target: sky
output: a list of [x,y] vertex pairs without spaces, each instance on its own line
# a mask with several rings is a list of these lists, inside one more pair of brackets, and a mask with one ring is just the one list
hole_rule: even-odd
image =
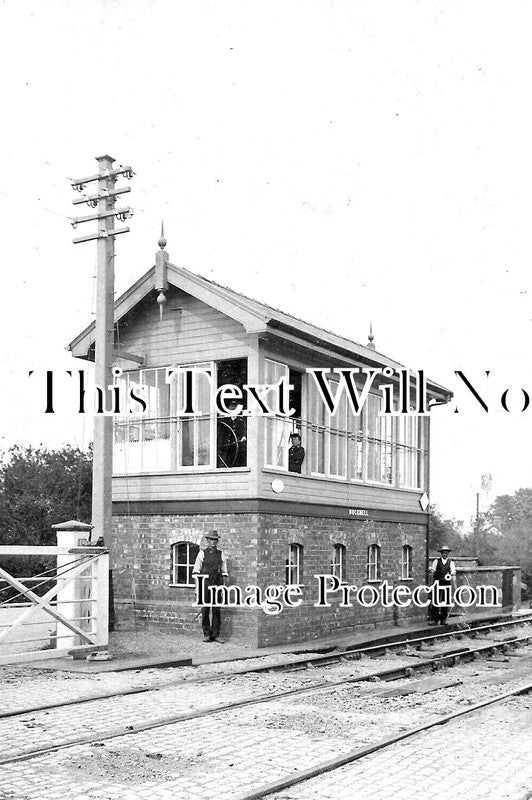
[[[431,499],[446,516],[470,520],[484,473],[492,475],[491,492],[479,495],[482,511],[496,495],[532,485],[527,447],[532,435],[532,407],[521,413],[525,389],[532,398],[530,359],[532,326],[530,100],[532,10],[526,1],[340,0],[226,0],[219,2],[172,0],[4,0],[0,6],[0,58],[3,110],[0,200],[3,257],[2,372],[0,450],[16,443],[58,447],[67,442],[87,446],[91,424],[66,407],[53,416],[44,414],[42,371],[76,368],[65,347],[94,316],[95,243],[74,245],[70,220],[75,212],[70,179],[96,172],[95,157],[107,153],[136,172],[127,201],[135,210],[130,233],[116,239],[116,294],[120,293],[153,265],[162,218],[172,262],[363,344],[372,322],[377,350],[427,374],[456,393],[458,402],[434,411],[432,421]],[[454,371],[463,370],[480,389],[489,383],[489,413],[485,413],[460,385]],[[501,407],[500,396],[508,387],[509,413]]]

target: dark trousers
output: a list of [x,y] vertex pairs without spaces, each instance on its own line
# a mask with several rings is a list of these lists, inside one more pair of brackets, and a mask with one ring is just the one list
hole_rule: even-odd
[[[216,638],[219,636],[220,630],[220,608],[216,607],[204,606],[202,609],[202,629],[205,637]],[[209,589],[223,584],[223,579],[220,577],[210,577],[205,581],[205,586]]]
[[[445,624],[452,609],[452,605],[431,605],[430,612],[430,617],[433,622],[437,624]],[[446,584],[443,582],[435,581],[435,584],[442,588],[452,588],[450,584]],[[444,600],[444,595],[442,591],[441,598],[438,591],[438,598],[442,603]]]
[[448,617],[451,610],[451,606],[434,606],[434,622],[442,624],[446,623]]
[[219,636],[220,630],[220,607],[212,607],[204,606],[202,609],[202,626],[204,637],[216,638]]

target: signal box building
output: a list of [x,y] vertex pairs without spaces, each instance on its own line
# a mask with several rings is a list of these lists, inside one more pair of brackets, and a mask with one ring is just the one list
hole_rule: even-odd
[[[205,533],[216,529],[228,558],[229,584],[242,587],[299,584],[304,603],[271,616],[260,609],[227,609],[222,612],[222,636],[258,646],[300,641],[320,636],[346,633],[360,626],[389,625],[424,612],[394,607],[339,607],[339,595],[329,608],[316,608],[318,574],[333,574],[346,584],[379,586],[383,580],[412,587],[426,580],[429,468],[429,416],[379,416],[384,401],[378,385],[394,381],[379,375],[359,415],[352,413],[344,391],[336,416],[329,413],[307,368],[324,369],[334,394],[339,368],[401,369],[401,365],[376,351],[371,341],[366,347],[314,326],[169,263],[162,237],[155,265],[121,296],[115,303],[115,341],[124,389],[137,395],[142,385],[147,408],[143,414],[129,413],[115,418],[113,485],[113,575],[117,621],[132,615],[177,631],[199,631],[192,567]],[[211,387],[273,384],[283,377],[289,380],[292,416],[221,416],[210,404]],[[167,383],[166,369],[193,365],[204,369],[193,378],[195,416],[183,416],[183,375]],[[82,332],[69,346],[74,357],[94,360],[94,324]],[[290,433],[300,433],[305,458],[289,459]],[[429,381],[428,396],[439,403],[449,400],[449,391]]]

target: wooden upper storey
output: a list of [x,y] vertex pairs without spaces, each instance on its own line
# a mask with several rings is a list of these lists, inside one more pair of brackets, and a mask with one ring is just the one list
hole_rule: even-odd
[[[344,399],[335,418],[329,415],[319,397],[312,376],[305,373],[306,368],[360,367],[398,370],[403,366],[370,348],[318,328],[168,263],[166,297],[162,319],[156,299],[156,271],[153,267],[115,302],[115,345],[126,357],[116,358],[130,386],[147,385],[148,409],[140,419],[134,415],[115,420],[115,476],[113,480],[113,500],[134,501],[270,498],[309,503],[419,511],[419,495],[428,488],[429,418],[403,417],[379,417],[379,382],[391,383],[389,377],[376,382],[362,414],[355,418]],[[165,368],[186,365],[200,365],[210,373],[214,387],[221,382],[269,384],[284,376],[296,385],[291,397],[298,413],[290,419],[250,416],[245,419],[223,418],[205,405],[198,386],[199,412],[192,420],[180,416],[178,386],[164,382]],[[68,346],[75,357],[94,359],[94,325],[90,325]],[[289,455],[290,433],[300,433],[305,454],[299,473]],[[429,380],[428,394],[439,402],[448,400],[451,392]],[[127,359],[132,355],[144,361],[141,365]]]

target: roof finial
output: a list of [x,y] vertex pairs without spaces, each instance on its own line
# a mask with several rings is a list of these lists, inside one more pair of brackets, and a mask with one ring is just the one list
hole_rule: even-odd
[[158,241],[158,244],[161,249],[163,249],[166,247],[167,241],[164,234],[164,221],[162,221],[161,224],[161,233],[160,237]]
[[368,338],[368,343],[367,345],[368,349],[376,350],[375,346],[373,342],[374,341],[374,337],[372,329],[372,324],[370,321],[370,328]]
[[164,304],[167,300],[166,295],[168,291],[167,268],[169,257],[164,249],[167,243],[164,234],[164,221],[161,224],[161,235],[158,241],[160,249],[156,254],[155,277],[155,288],[158,294],[157,301],[159,305],[160,315],[160,321],[162,321]]

